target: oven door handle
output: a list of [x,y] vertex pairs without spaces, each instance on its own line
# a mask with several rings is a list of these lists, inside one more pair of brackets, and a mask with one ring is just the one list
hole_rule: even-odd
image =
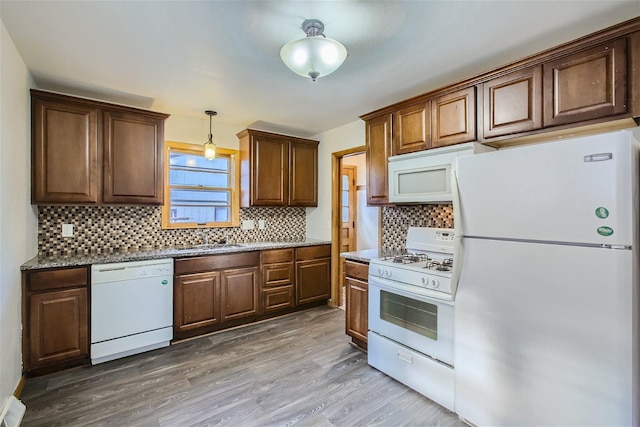
[[369,294],[371,294],[373,290],[372,288],[376,288],[422,301],[429,302],[436,304],[443,304],[452,305],[454,304],[449,295],[445,293],[422,288],[420,293],[413,292],[405,287],[397,284],[393,281],[379,278],[379,277],[368,275]]

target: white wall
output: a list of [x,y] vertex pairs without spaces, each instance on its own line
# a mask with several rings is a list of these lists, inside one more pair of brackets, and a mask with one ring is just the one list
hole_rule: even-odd
[[19,268],[21,264],[37,254],[37,220],[36,209],[30,205],[30,100],[29,89],[35,86],[23,61],[2,22],[0,37],[0,182],[0,410],[4,405],[7,398],[13,394],[20,380],[22,371],[21,352],[21,278]]
[[312,138],[320,141],[318,159],[318,208],[306,208],[306,233],[308,237],[326,240],[331,240],[331,161],[332,153],[363,145],[365,144],[365,122],[358,120],[320,134],[316,135]]
[[349,156],[343,158],[343,165],[351,165],[356,166],[357,175],[356,180],[356,185],[361,188],[357,190],[357,206],[356,211],[357,217],[356,224],[357,228],[356,232],[357,236],[356,251],[378,248],[378,236],[379,208],[367,206],[366,187],[366,156],[364,152],[360,154]]
[[[191,117],[187,116],[171,115],[165,123],[165,140],[197,144],[204,144],[207,140],[209,132],[209,117],[203,113],[201,117]],[[245,129],[243,127],[216,121],[216,117],[212,117],[212,128],[213,140],[216,145],[221,148],[238,149],[239,145],[239,141],[235,134]]]

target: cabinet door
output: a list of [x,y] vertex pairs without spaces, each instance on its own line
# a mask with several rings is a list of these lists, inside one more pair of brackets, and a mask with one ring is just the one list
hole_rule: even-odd
[[250,267],[248,268],[233,269],[223,271],[221,279],[222,321],[228,321],[233,319],[256,315],[258,311],[258,285],[259,267]]
[[510,73],[504,76],[483,83],[483,107],[484,113],[483,136],[487,138],[534,130],[542,127],[542,66],[538,66]]
[[430,148],[431,128],[431,123],[430,102],[425,102],[406,107],[394,113],[393,122],[393,130],[394,134],[393,139],[392,155],[397,155],[424,150]]
[[296,287],[296,302],[298,305],[322,300],[327,300],[330,296],[330,267],[331,263],[330,258],[323,258],[296,262],[296,277],[295,281]]
[[353,338],[364,343],[367,343],[368,323],[368,283],[354,278],[346,277],[345,280],[346,304],[346,333]]
[[289,206],[300,206],[313,207],[317,206],[318,170],[318,144],[314,142],[292,141],[290,145],[290,165],[289,188]]
[[182,332],[200,328],[205,328],[220,323],[221,316],[220,311],[220,274],[217,272],[210,272],[176,276],[174,282],[174,331],[176,338]]
[[28,369],[32,369],[55,364],[79,357],[88,356],[89,352],[88,322],[87,311],[87,288],[50,292],[29,295],[29,341],[30,346]]
[[32,204],[51,203],[98,203],[100,172],[98,166],[98,121],[99,111],[96,107],[39,99],[32,97]]
[[366,150],[367,172],[367,205],[383,205],[388,204],[388,158],[391,154],[391,136],[392,116],[389,114],[366,121]]
[[157,205],[163,204],[163,170],[164,119],[129,113],[104,110],[103,114],[104,118],[104,148],[103,201],[109,203],[146,204]]
[[433,148],[472,141],[476,139],[476,110],[475,87],[471,87],[441,96],[432,100],[432,131],[431,144]]
[[252,156],[250,178],[251,199],[250,201],[252,206],[287,206],[288,202],[288,182],[289,170],[288,166],[289,158],[289,142],[285,139],[258,135],[254,135],[251,140],[251,150]]
[[626,112],[626,104],[625,100],[627,87],[626,46],[626,39],[622,38],[593,48],[543,64],[544,80],[544,125],[548,126],[579,122],[619,114]]

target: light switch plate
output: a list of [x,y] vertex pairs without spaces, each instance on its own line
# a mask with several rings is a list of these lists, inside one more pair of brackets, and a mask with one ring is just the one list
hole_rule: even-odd
[[74,232],[74,228],[73,224],[62,224],[62,237],[73,237]]
[[263,219],[259,220],[258,221],[258,228],[262,230],[263,229],[265,229],[266,225],[265,220],[261,220]]
[[242,227],[240,227],[244,230],[253,230],[255,227],[255,222],[252,220],[243,220],[242,223]]

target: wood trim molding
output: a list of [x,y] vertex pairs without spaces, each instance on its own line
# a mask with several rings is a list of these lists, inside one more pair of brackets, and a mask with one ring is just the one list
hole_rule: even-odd
[[24,388],[25,382],[26,380],[24,375],[22,375],[19,381],[13,394],[18,400]]
[[341,161],[343,157],[353,154],[366,153],[366,147],[365,145],[347,149],[332,153],[331,160],[331,240],[332,244],[331,255],[331,262],[334,267],[331,270],[331,297],[328,304],[333,307],[339,307],[342,303],[342,296],[340,290],[342,283],[342,275],[341,268],[334,268],[340,265],[340,230],[341,226],[340,221],[340,185]]

